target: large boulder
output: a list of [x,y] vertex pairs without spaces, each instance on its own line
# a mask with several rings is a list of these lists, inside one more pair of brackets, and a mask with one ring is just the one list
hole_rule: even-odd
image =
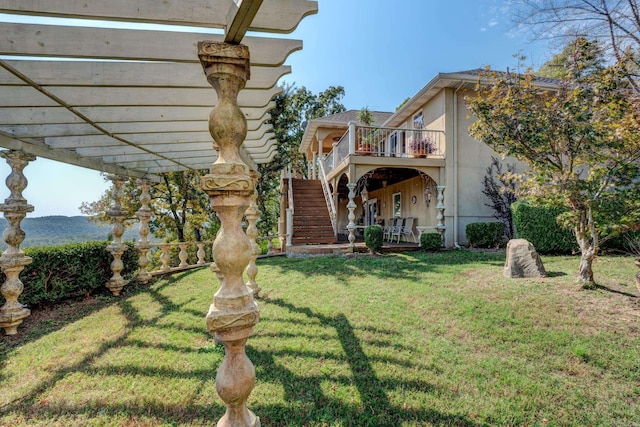
[[547,273],[539,256],[533,245],[528,241],[524,239],[513,239],[508,242],[506,250],[506,260],[504,270],[504,276],[508,278],[530,278],[545,277]]

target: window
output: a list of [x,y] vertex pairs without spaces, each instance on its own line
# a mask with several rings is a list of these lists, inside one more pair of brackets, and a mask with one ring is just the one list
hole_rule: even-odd
[[401,209],[401,193],[394,193],[392,196],[393,218],[398,218],[402,216]]
[[424,122],[423,113],[421,112],[417,114],[416,114],[413,119],[413,128],[416,129],[420,129],[420,130],[424,129]]

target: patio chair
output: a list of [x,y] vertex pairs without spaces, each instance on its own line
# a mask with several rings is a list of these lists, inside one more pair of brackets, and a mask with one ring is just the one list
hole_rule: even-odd
[[393,218],[388,220],[384,220],[383,231],[383,241],[389,239],[391,232],[393,222]]
[[397,218],[397,220],[395,223],[394,229],[392,231],[391,240],[389,241],[393,242],[394,238],[397,236],[398,240],[398,244],[399,242],[401,233],[402,233],[403,228],[403,224],[405,220],[404,218]]
[[408,243],[408,239],[409,235],[411,235],[414,243],[417,242],[416,237],[413,231],[413,226],[414,218],[412,217],[408,217],[410,218],[406,218],[405,222],[401,230],[398,235],[398,244],[400,241],[400,239],[403,235]]
[[388,227],[384,232],[383,236],[383,240],[392,241],[393,235],[395,231],[399,228],[399,223],[401,220],[401,218],[393,218],[389,219],[389,225]]

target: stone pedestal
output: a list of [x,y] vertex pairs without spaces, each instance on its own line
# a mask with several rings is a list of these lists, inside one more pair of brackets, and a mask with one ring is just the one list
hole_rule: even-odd
[[[256,263],[257,257],[262,252],[256,240],[258,234],[257,221],[260,217],[257,202],[258,193],[255,189],[250,198],[250,204],[245,214],[248,224],[246,232],[247,235],[250,240],[252,255],[246,271],[248,278],[246,285],[252,290],[254,297],[258,297],[261,288],[256,281],[258,270]],[[252,171],[251,176],[255,185],[259,177],[259,173]]]
[[444,192],[445,186],[436,186],[437,194],[437,201],[436,208],[437,214],[436,218],[437,220],[436,229],[441,235],[441,240],[443,244],[445,244],[444,239],[446,228],[444,222],[444,213],[445,209],[444,200]]
[[356,183],[348,183],[347,187],[349,191],[348,196],[348,202],[346,206],[348,210],[348,223],[347,227],[348,233],[349,249],[352,254],[355,250],[355,229],[356,225],[354,221],[355,219],[355,215],[354,211],[357,206],[354,201],[355,193]]
[[112,197],[113,199],[113,207],[107,211],[107,215],[110,216],[113,222],[112,231],[113,241],[107,246],[106,250],[112,254],[113,260],[110,266],[112,271],[112,276],[105,286],[116,296],[120,295],[121,290],[128,283],[120,274],[124,267],[121,257],[127,249],[126,245],[122,240],[122,236],[125,231],[124,222],[127,216],[127,211],[123,208],[121,203],[123,192],[123,188],[126,178],[122,176],[115,175],[111,175],[107,178],[112,181],[113,185]]
[[139,253],[139,259],[138,263],[139,267],[139,271],[137,275],[137,280],[144,283],[149,282],[152,278],[151,274],[146,270],[150,262],[148,256],[149,251],[152,245],[148,239],[150,233],[149,222],[152,216],[152,212],[149,205],[151,199],[149,191],[152,183],[151,181],[141,179],[137,181],[137,183],[140,189],[140,198],[141,206],[135,215],[139,218],[140,224],[139,231],[140,239],[136,242],[135,246]]
[[34,156],[18,151],[1,151],[0,156],[6,159],[12,171],[6,180],[6,184],[10,191],[10,195],[0,207],[8,223],[3,235],[3,239],[8,247],[0,257],[0,267],[6,276],[6,280],[0,288],[0,292],[5,299],[5,303],[0,309],[0,325],[7,335],[16,335],[18,326],[30,315],[30,310],[23,306],[18,300],[24,288],[19,276],[25,266],[32,262],[32,258],[26,256],[19,246],[25,238],[25,234],[21,227],[21,222],[28,212],[33,212],[34,207],[28,204],[22,194],[28,183],[26,178],[23,174],[23,170],[29,162],[35,160]]
[[202,178],[202,188],[210,196],[212,208],[216,211],[221,222],[221,227],[213,245],[213,257],[221,279],[220,289],[215,293],[213,302],[206,317],[207,327],[225,347],[225,356],[216,376],[216,390],[226,405],[226,412],[216,425],[220,427],[260,427],[260,420],[247,408],[246,402],[255,384],[255,368],[245,353],[246,340],[251,336],[259,318],[259,311],[252,292],[243,280],[243,273],[252,257],[252,248],[250,240],[242,229],[242,218],[250,204],[250,199],[255,191],[249,168],[239,157],[239,148],[246,137],[247,129],[246,120],[237,103],[238,92],[243,88],[249,76],[249,52],[247,46],[205,41],[198,44],[198,54],[208,80],[216,91],[219,101],[209,117],[209,128],[218,152],[218,159],[211,165],[210,172]]

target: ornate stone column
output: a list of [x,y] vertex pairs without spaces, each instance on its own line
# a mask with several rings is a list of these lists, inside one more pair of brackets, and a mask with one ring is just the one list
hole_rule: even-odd
[[355,217],[354,211],[357,206],[354,201],[355,193],[356,183],[348,183],[347,187],[349,191],[348,196],[348,202],[347,206],[348,212],[348,219],[349,221],[347,226],[348,232],[348,236],[350,252],[353,253],[355,250],[355,230],[356,224],[354,223]]
[[[255,261],[262,251],[256,241],[258,234],[256,223],[260,216],[257,201],[258,194],[256,189],[250,197],[250,204],[245,214],[248,224],[246,233],[251,243],[251,247],[252,255],[247,268],[248,281],[246,284],[252,291],[254,297],[258,297],[261,287],[257,284],[256,277],[258,273],[258,269]],[[255,187],[260,175],[257,171],[251,171],[251,176]]]
[[165,272],[170,270],[169,261],[170,263],[170,245],[166,243],[162,243],[164,244],[160,244],[161,256],[160,254],[161,267],[161,271]]
[[436,186],[437,194],[437,202],[436,209],[438,213],[436,217],[437,221],[436,227],[437,231],[441,234],[442,243],[444,244],[444,236],[446,228],[443,222],[444,218],[444,212],[445,208],[444,201],[444,192],[445,186]]
[[28,183],[26,178],[23,174],[23,170],[29,162],[35,160],[35,156],[19,151],[10,150],[0,152],[0,156],[4,157],[12,170],[6,180],[6,184],[10,191],[10,196],[0,205],[0,209],[4,214],[8,224],[3,234],[3,239],[8,247],[0,257],[0,268],[6,276],[6,280],[0,288],[0,292],[7,302],[0,308],[0,325],[5,331],[6,335],[17,335],[17,327],[22,323],[23,319],[30,315],[30,310],[17,301],[24,288],[19,276],[25,266],[32,262],[32,258],[25,255],[19,247],[25,237],[24,231],[20,228],[21,222],[28,212],[33,212],[34,207],[28,204],[22,193]]
[[121,204],[123,193],[123,186],[127,178],[119,175],[109,175],[108,179],[112,181],[113,185],[112,197],[113,201],[113,206],[107,211],[107,215],[111,217],[113,222],[112,231],[113,240],[105,249],[111,253],[114,259],[111,264],[112,276],[105,286],[110,289],[114,296],[118,296],[127,282],[120,274],[123,269],[124,265],[121,258],[128,247],[122,241],[122,236],[125,230],[124,221],[127,216],[127,211],[123,208]]
[[254,187],[249,168],[239,156],[239,148],[246,137],[247,129],[246,119],[238,106],[237,97],[249,77],[249,51],[246,46],[204,41],[198,43],[198,54],[208,80],[216,90],[218,101],[209,118],[209,128],[218,150],[218,159],[211,165],[210,172],[202,178],[202,189],[210,195],[212,208],[216,211],[221,222],[221,227],[213,244],[213,258],[222,278],[220,289],[216,293],[206,318],[208,328],[225,347],[225,355],[216,377],[216,390],[226,405],[226,412],[216,425],[219,427],[260,427],[260,420],[246,407],[246,401],[254,386],[255,380],[255,369],[245,352],[245,345],[259,319],[259,312],[252,293],[243,280],[243,273],[252,256],[251,242],[241,227],[242,217],[249,206]]
[[178,266],[179,268],[183,268],[188,267],[188,253],[187,251],[189,244],[188,242],[182,242],[178,244],[179,250],[178,259],[179,257],[180,262]]
[[207,262],[205,261],[206,253],[204,247],[204,242],[197,242],[196,244],[198,249],[196,254],[197,256],[197,265],[203,265]]
[[139,231],[140,239],[136,242],[135,246],[139,253],[139,271],[136,279],[144,283],[149,282],[152,278],[151,274],[146,270],[150,262],[148,256],[151,245],[148,239],[150,233],[149,222],[152,216],[152,212],[149,206],[151,200],[150,193],[151,181],[144,179],[138,179],[137,183],[140,189],[140,196],[139,198],[141,206],[135,215],[139,218],[140,224]]

